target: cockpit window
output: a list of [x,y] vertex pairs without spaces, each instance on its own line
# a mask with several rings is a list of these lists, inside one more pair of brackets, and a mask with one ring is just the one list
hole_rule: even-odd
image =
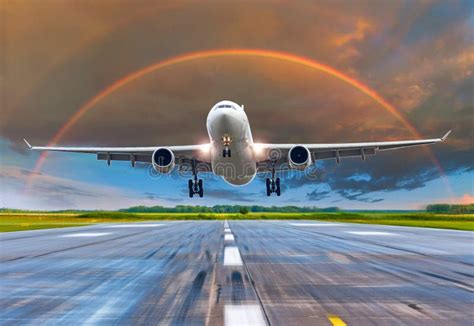
[[216,108],[220,109],[218,108],[231,108],[235,109],[235,107],[231,105],[220,105]]

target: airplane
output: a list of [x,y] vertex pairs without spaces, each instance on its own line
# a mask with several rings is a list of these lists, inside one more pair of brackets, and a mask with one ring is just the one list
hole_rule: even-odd
[[54,151],[96,154],[98,160],[105,160],[110,167],[111,161],[129,161],[134,168],[136,162],[143,162],[151,164],[155,170],[161,173],[169,173],[178,167],[179,171],[192,172],[193,178],[188,180],[189,197],[196,195],[203,197],[203,180],[198,178],[198,173],[212,173],[223,178],[226,182],[234,186],[243,186],[249,184],[258,173],[271,173],[271,177],[266,178],[266,193],[268,197],[272,194],[281,195],[281,187],[280,178],[275,174],[286,169],[293,170],[304,170],[318,160],[335,159],[338,165],[343,157],[360,157],[363,161],[368,156],[374,155],[379,151],[384,151],[443,142],[452,131],[448,131],[442,138],[416,140],[348,143],[284,144],[254,143],[249,122],[243,106],[227,100],[219,102],[212,107],[208,115],[206,124],[210,143],[197,145],[173,146],[127,147],[62,147],[32,146],[24,139],[29,148],[36,151]]

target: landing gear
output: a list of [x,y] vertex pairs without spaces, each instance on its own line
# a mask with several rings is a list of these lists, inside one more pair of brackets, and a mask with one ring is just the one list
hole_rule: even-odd
[[198,194],[202,199],[203,195],[203,183],[202,179],[198,179],[197,176],[197,172],[195,167],[195,163],[193,160],[193,167],[192,165],[193,171],[193,179],[189,179],[188,181],[188,185],[189,197],[191,198],[196,194]]
[[277,197],[281,195],[280,178],[275,178],[275,169],[273,166],[272,171],[272,177],[270,178],[266,178],[266,192],[267,196],[269,196],[273,193],[276,193]]
[[191,198],[196,194],[198,194],[202,199],[203,195],[203,183],[202,179],[198,179],[195,177],[194,179],[190,179],[188,182],[189,197],[191,197]]
[[227,147],[224,149],[223,150],[223,155],[224,159],[226,157],[231,157],[231,149]]
[[269,196],[273,193],[276,193],[277,197],[281,195],[280,178],[273,179],[269,178],[266,178],[266,190],[267,196]]
[[226,133],[222,136],[222,143],[225,147],[223,150],[223,157],[231,157],[231,150],[229,147],[232,142],[232,139],[230,135]]

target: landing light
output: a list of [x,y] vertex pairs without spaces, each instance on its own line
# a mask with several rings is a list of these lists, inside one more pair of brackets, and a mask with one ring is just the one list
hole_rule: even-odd
[[264,148],[263,144],[256,143],[255,142],[253,146],[254,154],[257,155],[261,155],[263,153],[264,149]]
[[209,153],[211,148],[211,144],[203,144],[202,143],[201,148],[202,153],[206,153],[205,154]]

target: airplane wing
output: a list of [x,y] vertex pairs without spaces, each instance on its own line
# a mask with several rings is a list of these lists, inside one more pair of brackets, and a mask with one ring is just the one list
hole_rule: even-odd
[[379,151],[384,151],[417,146],[433,144],[441,142],[447,139],[451,131],[448,131],[443,137],[430,139],[416,140],[373,142],[347,143],[319,144],[255,144],[262,151],[266,158],[259,161],[258,166],[259,172],[265,172],[271,170],[272,160],[275,160],[275,170],[285,169],[288,162],[288,154],[291,148],[296,145],[300,145],[306,147],[309,151],[313,162],[320,160],[335,159],[338,164],[342,158],[349,157],[361,157],[363,161],[367,156],[374,155]]
[[129,161],[133,167],[136,162],[148,163],[152,164],[152,155],[155,150],[159,148],[166,148],[172,151],[175,156],[175,162],[182,171],[191,171],[193,162],[194,161],[199,172],[211,172],[210,157],[208,149],[208,144],[198,145],[168,146],[136,147],[68,147],[46,146],[31,146],[25,138],[24,140],[30,150],[39,151],[50,151],[63,152],[80,153],[95,154],[98,160],[105,160],[109,166],[112,161]]

